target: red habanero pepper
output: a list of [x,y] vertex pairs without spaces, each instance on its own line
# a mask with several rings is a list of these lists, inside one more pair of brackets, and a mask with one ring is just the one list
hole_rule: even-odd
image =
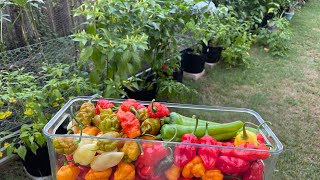
[[145,143],[141,145],[142,147],[143,153],[140,155],[135,163],[137,169],[137,173],[141,179],[152,179],[157,178],[156,174],[155,173],[155,168],[160,161],[170,154],[170,151],[161,144],[163,143],[159,143],[151,145]]
[[263,180],[263,174],[264,166],[262,162],[260,161],[256,161],[252,162],[249,170],[243,175],[242,180]]
[[153,102],[156,100],[152,100],[152,103],[148,105],[148,111],[149,117],[154,118],[161,118],[169,115],[169,113],[170,113],[168,108],[163,104],[157,102]]
[[[174,163],[175,165],[180,167],[184,166],[191,161],[196,156],[197,148],[196,146],[180,144],[181,145],[177,145],[174,152]],[[198,144],[199,142],[196,136],[194,135],[196,131],[198,124],[198,118],[196,118],[196,123],[195,128],[192,134],[184,134],[182,137],[182,142],[185,143],[191,143]]]
[[[252,150],[234,150],[234,156],[242,159],[248,161],[253,161],[263,159],[261,160],[267,159],[270,155],[270,153],[266,151],[267,152],[263,152]],[[269,150],[269,148],[264,144],[260,144],[259,146],[255,146],[255,145],[249,142],[247,142],[237,146],[240,148],[256,149],[259,150]]]
[[246,172],[250,167],[250,165],[248,161],[243,160],[239,158],[226,156],[219,156],[219,157],[216,164],[216,168],[220,170],[224,173],[227,174],[236,174]]
[[[208,170],[212,169],[215,165],[219,154],[219,150],[217,148],[207,147],[199,147],[198,150],[198,154],[199,156],[202,160],[205,168]],[[208,135],[208,121],[206,124],[206,134],[201,139],[200,137],[199,143],[201,144],[216,145],[217,143],[217,141],[212,137]]]
[[126,100],[120,105],[120,109],[126,112],[129,111],[131,111],[131,107],[135,108],[136,110],[139,104],[135,99],[128,99]]
[[97,101],[97,104],[95,108],[96,110],[96,115],[99,115],[100,114],[100,110],[99,107],[102,109],[106,109],[114,107],[114,104],[109,101],[105,99],[101,99]]
[[230,148],[220,148],[219,150],[219,154],[223,156],[233,156],[233,154],[234,150],[231,148],[234,148],[234,143],[230,142],[217,142],[218,147],[219,146],[223,146],[228,147]]
[[263,144],[265,141],[265,140],[261,133],[256,134],[257,136],[257,140],[259,144]]
[[117,117],[120,122],[121,122],[120,124],[124,133],[130,138],[135,138],[141,135],[140,128],[140,123],[139,121],[133,113],[129,112],[122,111],[122,109],[119,109],[117,113]]

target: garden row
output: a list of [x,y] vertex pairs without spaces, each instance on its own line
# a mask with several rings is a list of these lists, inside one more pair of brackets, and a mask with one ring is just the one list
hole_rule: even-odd
[[[188,70],[186,60],[193,60],[198,58],[185,58],[199,56],[198,61],[203,65],[205,61],[221,62],[229,66],[240,66],[249,64],[248,53],[252,43],[259,43],[270,50],[273,55],[285,55],[288,41],[290,37],[289,22],[284,16],[286,12],[303,2],[277,0],[248,2],[244,1],[219,1],[217,8],[213,3],[189,1],[158,1],[154,0],[138,1],[87,1],[74,11],[76,16],[84,17],[86,28],[82,31],[73,35],[73,40],[80,43],[80,57],[76,64],[43,64],[41,71],[33,73],[20,69],[1,70],[0,103],[1,137],[6,136],[15,130],[5,124],[27,122],[34,126],[23,125],[16,137],[5,143],[1,141],[1,146],[7,150],[3,153],[9,155],[16,152],[23,160],[28,150],[36,153],[38,148],[46,144],[42,131],[44,125],[71,97],[85,95],[100,94],[104,97],[110,97],[119,98],[125,96],[142,100],[148,100],[156,97],[161,100],[184,102],[196,92],[183,84],[178,76],[182,70],[193,73],[193,69]],[[145,99],[149,91],[151,96]],[[149,66],[151,70],[145,71]]]

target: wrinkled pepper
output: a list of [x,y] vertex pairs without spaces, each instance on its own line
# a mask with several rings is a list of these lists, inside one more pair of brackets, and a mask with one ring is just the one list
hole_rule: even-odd
[[115,117],[111,119],[110,118],[106,118],[102,121],[101,122],[99,126],[99,129],[105,133],[113,131],[116,132],[120,130],[121,128],[121,126],[119,120]]
[[88,126],[83,129],[83,133],[84,133],[91,136],[96,136],[100,131],[101,130],[94,126]]
[[85,180],[108,180],[112,173],[112,168],[108,168],[108,169],[101,171],[95,171],[92,169],[91,168],[87,174],[86,173]]
[[139,107],[140,103],[139,103],[134,99],[128,99],[126,100],[121,104],[119,108],[123,111],[126,112],[131,112],[135,114],[136,116],[137,114],[138,105]]
[[[96,144],[98,147],[98,149],[106,152],[115,150],[117,148],[121,145],[121,141],[117,140],[100,139],[98,139]],[[117,132],[110,132],[100,135],[96,136],[99,137],[104,137],[115,138],[119,138],[121,137],[119,133]]]
[[199,178],[205,175],[205,171],[206,171],[203,163],[200,157],[199,156],[195,156],[192,160],[193,161],[188,162],[183,168],[182,172],[182,176],[185,178],[190,178],[197,177]]
[[103,153],[94,157],[94,158],[90,165],[93,170],[96,171],[103,171],[109,168],[116,166],[122,159],[124,155],[124,153],[122,152],[107,152]]
[[261,180],[265,179],[263,177],[264,166],[262,162],[260,161],[255,161],[251,163],[250,168],[247,172],[243,175],[242,180]]
[[95,126],[99,126],[102,120],[101,119],[100,115],[95,115],[93,119],[92,118],[92,122]]
[[[219,141],[229,140],[235,136],[239,128],[243,127],[243,122],[241,121],[236,121],[228,123],[224,123],[217,125],[213,125],[209,124],[208,133],[211,136],[215,139]],[[177,128],[178,132],[177,136],[173,141],[177,142],[181,141],[181,138],[183,134],[185,134],[193,132],[194,128],[195,127],[190,126],[186,126],[174,124],[165,124],[161,127],[160,131],[163,139],[169,139],[173,137],[174,133],[174,131],[173,127]],[[195,135],[199,138],[201,138],[205,133],[206,127],[204,126],[198,126],[197,131],[196,129]]]
[[239,173],[243,173],[247,171],[250,167],[250,165],[248,161],[243,160],[239,158],[226,156],[219,156],[219,157],[216,164],[216,168],[220,170],[221,170],[222,173],[228,174],[230,175]]
[[243,131],[237,134],[235,138],[234,145],[237,146],[246,142],[250,142],[257,146],[258,145],[257,136],[256,134],[250,131],[246,130],[246,124],[247,124],[246,122],[243,126]]
[[134,161],[137,160],[137,159],[141,153],[140,150],[138,143],[134,141],[127,141],[123,144],[125,145],[120,149],[120,152],[124,152],[124,157],[123,159],[124,161],[129,163]]
[[262,134],[260,133],[256,134],[257,136],[257,140],[259,144],[263,144],[265,141],[265,140]]
[[[201,158],[206,169],[208,170],[212,169],[215,165],[219,154],[219,150],[217,148],[207,147],[199,147],[198,150],[198,154],[200,158]],[[200,144],[215,145],[217,144],[217,141],[215,139],[208,135],[208,123],[206,123],[206,135],[199,139],[199,142]]]
[[234,156],[242,159],[248,161],[263,160],[268,158],[269,156],[270,158],[270,153],[268,152],[269,148],[264,144],[260,144],[259,146],[255,146],[255,145],[249,142],[247,142],[237,146],[240,148],[256,149],[259,150],[266,150],[266,152],[263,152],[251,150],[234,150],[233,155],[234,153]]
[[[181,167],[186,165],[188,163],[193,160],[196,155],[197,149],[197,147],[196,146],[180,144],[175,148],[174,155],[174,164]],[[198,140],[196,136],[194,135],[197,129],[198,125],[198,119],[196,119],[196,124],[192,133],[193,134],[186,134],[182,135],[182,142],[185,143],[191,143],[198,144]],[[177,132],[177,129],[176,130]]]
[[141,135],[140,128],[140,124],[139,120],[135,117],[135,115],[130,112],[126,112],[119,109],[117,113],[117,117],[120,122],[121,122],[121,126],[123,130],[124,133],[130,138],[135,138]]
[[58,170],[56,174],[57,180],[76,180],[78,176],[80,173],[80,171],[78,167],[74,165],[70,164],[62,166],[59,170]]
[[150,145],[149,143],[142,143],[141,145],[143,150],[143,154],[142,152],[135,163],[137,171],[137,173],[141,179],[150,179],[157,178],[156,174],[155,173],[155,168],[160,161],[170,154],[169,150],[163,146],[163,143],[154,143]]
[[111,110],[113,109],[108,108],[110,109],[100,109],[100,117],[101,121],[102,121],[107,118],[110,119],[116,119],[116,113]]
[[165,172],[165,177],[169,180],[178,180],[180,176],[181,172],[183,168],[175,165],[173,164],[172,164],[169,169],[168,168]]
[[137,117],[140,122],[142,122],[147,119],[149,118],[149,116],[147,108],[143,107],[144,108],[141,108],[137,110],[138,114],[138,117]]
[[233,156],[234,150],[234,143],[232,142],[217,142],[217,145],[220,146],[224,146],[227,148],[219,148],[219,154],[223,156]]
[[146,134],[157,135],[159,133],[160,127],[160,120],[157,118],[149,118],[145,120],[144,120],[141,125],[141,132],[142,134]]
[[149,117],[154,118],[161,118],[169,115],[169,110],[165,105],[158,102],[155,102],[155,100],[152,100],[152,103],[148,105],[148,111]]
[[114,107],[114,104],[109,101],[105,99],[101,99],[99,100],[98,100],[95,108],[96,110],[96,114],[99,115],[100,113],[100,109],[108,109]]
[[73,142],[75,142],[75,138],[67,137],[54,137],[53,140],[53,146],[55,149],[56,153],[61,154],[69,155],[71,154],[77,149],[78,145]]
[[201,177],[202,180],[223,180],[223,175],[220,170],[216,169],[214,169],[212,170],[206,171],[204,176]]
[[89,102],[86,102],[82,104],[80,108],[79,112],[76,116],[77,120],[85,126],[90,124],[91,122],[91,121],[95,115],[95,107],[93,103]]
[[129,163],[128,163],[121,161],[118,165],[116,170],[114,174],[114,180],[134,180],[135,178],[135,166],[133,164]]
[[94,158],[98,147],[94,144],[84,144],[86,145],[79,146],[76,150],[73,155],[74,161],[74,162],[79,164],[85,166],[89,165],[93,160]]

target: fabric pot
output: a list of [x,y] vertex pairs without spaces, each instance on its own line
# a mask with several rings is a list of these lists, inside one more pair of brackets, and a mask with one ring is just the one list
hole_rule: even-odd
[[294,12],[285,12],[285,18],[289,21],[291,21],[294,15]]
[[211,63],[216,63],[220,61],[221,60],[221,56],[223,48],[221,47],[210,47],[209,45],[208,50],[208,52],[206,60],[206,62]]
[[186,51],[184,51],[182,55],[182,59],[181,62],[182,68],[185,72],[192,73],[200,73],[204,70],[205,62],[205,58],[201,55],[197,55],[192,53],[188,50]]
[[180,68],[174,72],[173,73],[173,80],[174,80],[181,83],[183,82],[183,70]]
[[37,150],[35,155],[28,147],[27,149],[27,153],[25,157],[25,160],[22,160],[22,162],[27,172],[31,175],[35,177],[41,177],[50,176],[51,174],[50,162],[49,158],[48,149],[46,145],[43,147],[41,147],[37,149]]

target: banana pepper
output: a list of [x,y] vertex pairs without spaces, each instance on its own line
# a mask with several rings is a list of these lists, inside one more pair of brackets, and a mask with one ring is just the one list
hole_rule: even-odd
[[121,161],[118,165],[116,170],[114,174],[114,180],[134,180],[135,178],[135,166],[133,164],[129,163],[128,163]]
[[97,149],[98,149],[96,145],[94,144],[84,144],[86,145],[79,146],[76,150],[73,155],[74,161],[74,162],[79,164],[85,166],[89,165],[93,160],[95,156]]
[[122,159],[124,155],[124,153],[122,152],[107,152],[103,153],[94,157],[94,158],[90,165],[93,170],[96,171],[103,171],[109,168],[116,166]]

